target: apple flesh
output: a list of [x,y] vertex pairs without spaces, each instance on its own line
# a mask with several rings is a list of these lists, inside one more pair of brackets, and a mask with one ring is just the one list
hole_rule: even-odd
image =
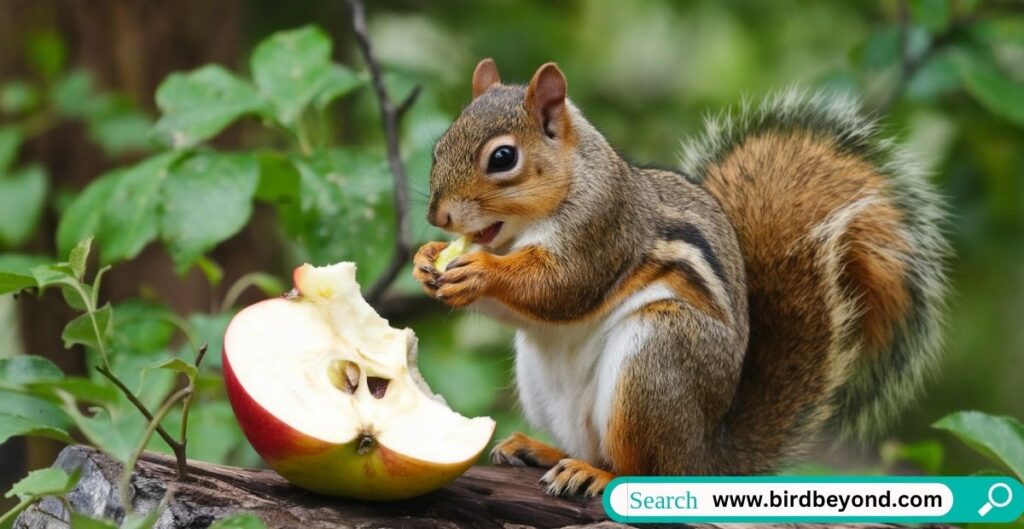
[[269,466],[295,485],[322,494],[359,499],[399,499],[417,496],[441,487],[470,468],[492,437],[495,423],[488,417],[466,418],[450,410],[427,386],[416,368],[416,337],[410,329],[395,330],[361,298],[352,262],[317,268],[307,264],[294,270],[295,289],[285,296],[256,303],[242,310],[231,320],[224,338],[223,368],[229,400],[245,436]]
[[449,263],[466,252],[469,243],[468,236],[463,236],[451,242],[443,249],[439,252],[434,262],[434,268],[442,272],[446,270]]

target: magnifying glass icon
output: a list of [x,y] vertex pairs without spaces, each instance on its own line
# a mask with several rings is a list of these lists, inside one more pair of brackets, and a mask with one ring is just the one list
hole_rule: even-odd
[[[1008,506],[1012,499],[1012,491],[1008,485],[1004,483],[995,483],[988,489],[988,500],[978,511],[979,516],[984,517],[991,511],[993,507],[1000,508]],[[999,489],[1005,490],[1006,498],[1002,501],[996,501],[994,498],[994,492]]]

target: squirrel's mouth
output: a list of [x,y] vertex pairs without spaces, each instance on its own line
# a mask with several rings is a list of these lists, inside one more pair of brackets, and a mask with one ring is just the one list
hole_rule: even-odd
[[503,222],[499,221],[490,225],[485,229],[472,233],[472,241],[477,244],[486,245],[492,242],[496,237],[500,231],[503,225]]

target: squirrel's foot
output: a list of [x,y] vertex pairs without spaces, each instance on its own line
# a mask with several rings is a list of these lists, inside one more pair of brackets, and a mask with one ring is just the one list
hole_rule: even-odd
[[576,459],[567,458],[561,460],[542,477],[540,483],[547,484],[546,493],[555,496],[566,496],[581,495],[588,498],[595,497],[601,494],[607,485],[616,476],[610,472],[595,467],[583,461]]
[[490,453],[491,462],[496,465],[515,466],[526,466],[550,468],[568,455],[556,448],[531,438],[518,431],[497,444]]

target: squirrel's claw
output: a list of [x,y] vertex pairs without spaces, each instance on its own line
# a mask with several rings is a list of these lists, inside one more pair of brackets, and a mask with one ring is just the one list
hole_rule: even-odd
[[615,476],[610,472],[595,467],[583,461],[576,459],[567,458],[561,460],[540,479],[540,483],[547,485],[546,492],[554,496],[572,496],[579,495],[589,498],[595,497],[601,494],[607,485]]
[[490,453],[491,464],[507,466],[525,466],[550,468],[566,457],[565,453],[556,448],[531,438],[518,431],[497,444]]
[[434,261],[437,257],[438,253],[446,247],[448,243],[442,242],[430,242],[422,246],[415,255],[413,261],[413,275],[417,282],[419,282],[426,293],[432,297],[436,297],[436,292],[440,285],[438,281],[442,273],[433,266]]
[[458,258],[450,263],[445,272],[437,279],[438,286],[435,297],[453,307],[461,307],[471,304],[484,295],[487,289],[489,280],[487,259],[489,254],[481,252],[476,252]]

